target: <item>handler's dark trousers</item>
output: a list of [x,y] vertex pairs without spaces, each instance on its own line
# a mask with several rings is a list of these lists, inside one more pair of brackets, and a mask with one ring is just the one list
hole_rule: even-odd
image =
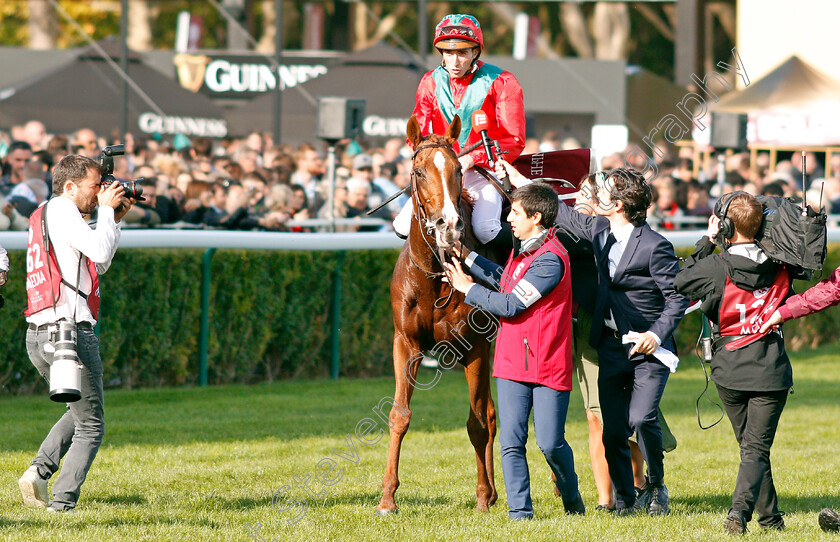
[[610,475],[615,489],[617,507],[632,507],[636,499],[630,449],[628,439],[635,431],[640,450],[647,465],[647,478],[651,484],[663,483],[664,474],[662,433],[658,418],[658,409],[670,372],[668,368],[652,356],[646,356],[644,361],[636,364],[628,360],[624,348],[606,326],[599,347],[599,377],[598,384],[603,420],[603,442]]
[[[77,325],[77,355],[83,366],[81,377],[81,400],[67,404],[67,410],[53,427],[43,442],[33,463],[42,478],[49,478],[58,470],[62,457],[65,462],[53,487],[53,499],[50,503],[51,507],[58,509],[74,508],[79,497],[81,487],[100,446],[104,432],[104,398],[102,378],[103,372],[99,349],[99,341],[90,324],[82,322]],[[49,331],[45,325],[36,330],[31,326],[27,333],[26,344],[30,360],[48,384],[50,367],[53,360],[53,353],[44,351],[44,345],[50,342]]]
[[718,384],[717,388],[739,444],[741,460],[732,501],[732,510],[743,512],[747,521],[751,519],[753,511],[757,513],[759,523],[763,525],[779,517],[777,498],[772,476],[770,460],[770,451],[782,411],[786,403],[788,390],[774,391],[738,391],[725,388]]
[[569,401],[570,391],[558,391],[538,384],[515,381],[497,378],[498,411],[500,424],[500,435],[501,459],[510,519],[529,519],[534,515],[530,493],[530,479],[525,447],[527,441],[529,416],[533,407],[535,432],[537,443],[557,480],[556,485],[560,492],[564,502],[572,502],[578,497],[578,480],[574,467],[573,453],[565,438],[565,424]]

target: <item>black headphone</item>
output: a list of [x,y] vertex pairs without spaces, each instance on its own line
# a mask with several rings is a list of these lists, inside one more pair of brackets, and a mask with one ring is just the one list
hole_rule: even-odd
[[720,239],[724,242],[733,237],[735,233],[735,229],[734,224],[731,219],[727,217],[728,208],[735,197],[742,194],[747,194],[743,191],[736,191],[728,194],[724,202],[724,196],[719,199],[720,207],[715,214],[720,217],[719,228],[719,233]]

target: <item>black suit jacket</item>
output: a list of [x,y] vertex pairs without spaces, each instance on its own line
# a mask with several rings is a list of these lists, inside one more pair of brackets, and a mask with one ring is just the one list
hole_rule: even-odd
[[[645,223],[634,228],[613,278],[609,276],[608,259],[603,246],[609,231],[609,221],[604,216],[591,216],[580,213],[561,203],[557,219],[558,228],[564,229],[567,233],[592,243],[599,278],[590,341],[593,347],[597,347],[604,324],[604,318],[612,311],[620,336],[632,330],[640,333],[650,331],[656,334],[662,341],[662,346],[674,352],[676,348],[672,335],[681,320],[688,305],[688,300],[674,290],[673,281],[680,268],[671,243]],[[645,356],[636,353],[630,361],[641,361]],[[626,353],[632,348],[631,344],[626,346]]]

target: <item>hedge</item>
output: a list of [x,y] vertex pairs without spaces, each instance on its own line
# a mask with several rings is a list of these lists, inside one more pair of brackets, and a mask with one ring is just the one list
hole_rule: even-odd
[[[297,377],[317,378],[329,375],[330,338],[329,317],[332,277],[337,261],[337,252],[218,250],[213,257],[212,268],[208,379],[210,384],[245,383]],[[198,382],[198,352],[203,250],[171,249],[121,249],[101,281],[102,303],[99,327],[105,382],[107,386],[134,387],[189,384]],[[347,376],[376,376],[392,372],[391,345],[393,330],[388,283],[399,251],[385,251],[356,251],[344,253],[342,269],[342,296],[340,330],[341,374]],[[28,360],[25,348],[26,323],[21,311],[25,308],[24,271],[24,251],[10,251],[11,267],[9,282],[2,291],[7,303],[0,313],[0,354],[5,362],[0,370],[0,389],[16,393],[47,388]]]
[[[330,344],[329,318],[332,276],[338,260],[336,252],[218,250],[213,257],[212,270],[208,375],[210,384],[247,383],[295,378],[326,378],[329,374]],[[172,249],[121,249],[101,283],[103,301],[99,329],[106,386],[126,388],[191,384],[198,382],[198,355],[202,250]],[[347,251],[343,257],[340,326],[340,375],[366,377],[392,374],[393,325],[388,283],[399,251]],[[7,301],[0,313],[0,353],[4,362],[0,371],[0,389],[11,394],[47,388],[30,363],[25,350],[26,324],[22,314],[25,304],[23,251],[10,251],[11,270],[9,283],[1,290]],[[785,331],[791,351],[837,341],[836,312],[830,311],[786,324]],[[698,312],[686,317],[676,334],[683,363],[690,363],[700,324]],[[830,249],[824,276],[840,264],[840,245]],[[796,283],[797,292],[810,284]]]

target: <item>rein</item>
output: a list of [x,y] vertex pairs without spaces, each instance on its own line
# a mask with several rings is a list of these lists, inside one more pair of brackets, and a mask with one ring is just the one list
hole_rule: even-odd
[[[365,214],[369,216],[378,211],[408,191],[409,187],[405,187],[395,193],[376,207],[366,212]],[[458,158],[467,154],[478,147],[483,143],[480,141],[466,148],[455,156]],[[431,147],[434,145],[429,145],[426,147]],[[496,182],[491,179],[491,182]],[[444,147],[447,145],[441,145]],[[416,157],[416,151],[414,155]],[[413,176],[413,169],[412,174]]]

